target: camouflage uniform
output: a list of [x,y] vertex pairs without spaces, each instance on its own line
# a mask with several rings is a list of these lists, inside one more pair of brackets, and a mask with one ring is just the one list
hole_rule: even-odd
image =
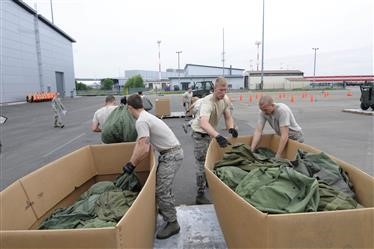
[[54,112],[54,126],[56,127],[60,127],[64,126],[64,125],[62,118],[63,114],[64,116],[65,108],[62,103],[59,97],[56,97],[52,99],[52,108]]
[[193,132],[192,135],[194,143],[194,150],[195,162],[196,172],[197,192],[200,193],[204,193],[206,188],[206,181],[205,172],[204,168],[206,155],[209,144],[211,140],[211,137],[207,134],[202,134],[197,132]]
[[158,160],[158,164],[156,180],[156,198],[159,208],[160,212],[166,222],[173,222],[177,220],[174,195],[172,188],[174,180],[176,173],[182,164],[184,156],[182,148],[180,146],[176,149],[171,149],[170,152],[163,153],[161,152]]

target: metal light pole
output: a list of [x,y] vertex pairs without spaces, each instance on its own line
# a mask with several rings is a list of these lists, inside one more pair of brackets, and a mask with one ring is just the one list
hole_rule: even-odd
[[51,14],[52,20],[52,24],[54,24],[53,10],[52,0],[50,0]]
[[261,79],[260,88],[262,91],[263,87],[263,83],[264,84],[263,80],[264,70],[264,28],[265,12],[265,0],[263,0],[263,12],[262,29],[262,61],[261,65],[262,63],[261,72]]
[[180,84],[180,53],[182,53],[182,51],[176,51],[176,52],[178,55],[178,87]]
[[255,44],[257,47],[257,58],[256,56],[257,60],[256,62],[257,66],[257,71],[259,71],[259,62],[260,64],[259,57],[259,47],[261,44],[261,42],[260,41],[256,41]]
[[316,51],[320,49],[318,48],[312,48],[314,51],[314,71],[313,76],[315,76],[316,68]]
[[222,40],[223,45],[222,54],[222,75],[224,78],[225,74],[225,46],[224,41],[225,43],[224,36],[224,27],[222,30],[223,34],[222,32],[223,35]]

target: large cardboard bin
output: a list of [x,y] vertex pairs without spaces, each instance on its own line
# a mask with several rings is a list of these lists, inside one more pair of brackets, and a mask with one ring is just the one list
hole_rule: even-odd
[[[286,214],[266,214],[258,210],[238,195],[222,182],[212,171],[216,162],[223,158],[224,150],[213,140],[208,149],[205,167],[206,174],[218,219],[228,247],[233,248],[355,248],[374,248],[374,179],[356,167],[331,156],[348,174],[353,183],[358,200],[365,208],[339,211]],[[319,150],[310,146],[289,140],[284,156],[289,159],[294,159],[298,148],[311,152],[320,152]],[[280,136],[272,135],[263,135],[260,146],[269,148],[276,151]],[[246,136],[233,139],[231,143],[240,143],[251,144],[252,137]]]
[[155,104],[155,115],[160,118],[167,116],[170,116],[171,112],[170,103],[170,99],[168,98],[164,98],[162,99],[156,99]]
[[92,185],[98,181],[113,180],[121,173],[123,165],[129,160],[135,143],[124,143],[120,144],[86,146],[44,166],[13,183],[0,193],[0,203],[1,207],[0,220],[0,248],[152,248],[153,244],[156,220],[155,197],[155,181],[156,167],[153,153],[149,153],[148,157],[135,169],[143,185],[142,189],[134,203],[115,227],[105,228],[45,230],[37,230],[38,225],[58,207],[66,207],[74,203],[76,199]]

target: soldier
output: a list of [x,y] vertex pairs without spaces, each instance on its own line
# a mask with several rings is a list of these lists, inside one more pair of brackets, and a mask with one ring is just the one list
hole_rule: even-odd
[[184,94],[183,92],[182,99],[182,104],[185,110],[186,113],[189,109],[191,105],[192,101],[192,95],[193,97],[192,89],[190,86],[187,91]]
[[113,110],[117,107],[115,97],[112,95],[108,95],[105,99],[105,105],[99,109],[94,113],[94,118],[93,116],[92,124],[91,128],[93,132],[100,132],[103,130],[103,126],[105,122]]
[[196,164],[196,171],[197,191],[196,204],[210,204],[209,200],[205,197],[206,184],[206,180],[204,168],[206,154],[208,146],[212,138],[215,138],[220,147],[225,147],[230,144],[227,140],[216,131],[216,127],[222,115],[224,115],[226,127],[233,137],[238,137],[238,132],[234,127],[234,123],[230,108],[230,103],[231,103],[226,95],[227,89],[227,83],[226,79],[222,77],[218,77],[214,83],[214,92],[202,99],[199,112],[193,121],[191,127],[193,131],[192,135],[194,142],[194,153]]
[[161,120],[144,110],[141,95],[135,94],[128,97],[127,102],[129,111],[136,120],[135,126],[138,136],[134,150],[129,162],[123,167],[123,171],[131,174],[135,168],[148,153],[151,145],[160,153],[158,160],[157,174],[156,179],[156,199],[160,213],[167,223],[165,227],[158,231],[157,236],[158,239],[165,239],[180,232],[180,227],[177,220],[174,196],[172,186],[176,173],[182,164],[184,154],[180,143],[170,128]]
[[52,103],[52,108],[54,112],[54,127],[57,128],[57,127],[64,128],[63,118],[61,117],[65,116],[67,111],[66,111],[64,106],[62,103],[60,98],[59,97],[60,93],[58,91],[54,97],[53,96]]
[[259,103],[260,110],[259,117],[256,127],[251,146],[251,150],[254,151],[259,143],[266,121],[268,121],[270,125],[281,138],[278,147],[276,154],[276,158],[280,158],[289,138],[300,142],[304,142],[304,139],[301,127],[298,125],[292,112],[288,106],[282,103],[274,103],[272,96],[265,95],[260,98]]

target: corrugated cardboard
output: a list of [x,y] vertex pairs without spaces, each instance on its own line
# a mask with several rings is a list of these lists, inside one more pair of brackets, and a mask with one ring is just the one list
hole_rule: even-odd
[[170,103],[170,99],[168,98],[164,98],[162,99],[156,99],[155,104],[155,115],[160,118],[167,116],[170,116],[171,112]]
[[[217,143],[213,140],[208,149],[205,168],[210,190],[220,225],[229,248],[374,248],[374,178],[361,171],[356,167],[331,156],[348,174],[353,183],[358,200],[365,208],[339,211],[305,213],[289,214],[265,214],[255,208],[238,195],[222,182],[212,171],[214,163],[222,159],[225,150],[220,148]],[[320,152],[318,149],[290,140],[283,155],[289,159],[294,159],[298,148],[311,152]],[[263,135],[260,146],[270,148],[275,152],[279,141],[279,136],[273,135]],[[252,137],[246,136],[230,140],[232,144],[240,143],[251,144]]]
[[119,144],[97,145],[86,146],[55,161],[18,180],[0,193],[1,216],[0,223],[0,248],[152,248],[153,244],[156,220],[155,193],[155,179],[156,170],[153,152],[135,169],[143,185],[142,189],[134,203],[114,228],[75,229],[47,230],[36,230],[39,224],[57,208],[69,206],[85,191],[94,183],[104,180],[112,180],[121,173],[123,165],[129,160],[135,143],[123,143]]

